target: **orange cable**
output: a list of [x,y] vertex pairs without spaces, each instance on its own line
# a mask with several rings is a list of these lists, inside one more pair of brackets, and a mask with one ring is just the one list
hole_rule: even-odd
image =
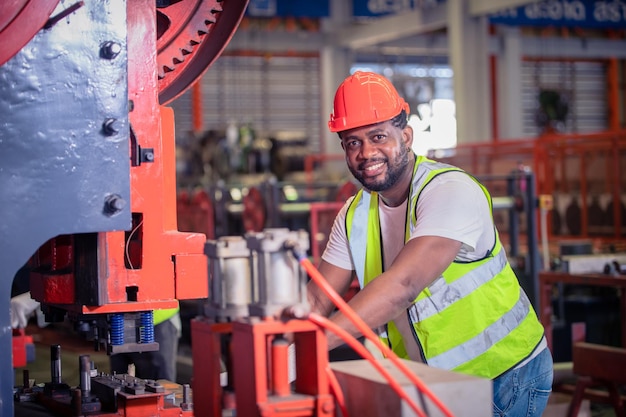
[[341,417],[349,417],[348,411],[345,402],[345,398],[335,374],[334,373],[329,364],[326,367],[326,371],[333,394],[339,406],[341,413]]
[[364,358],[368,360],[387,380],[392,389],[398,394],[401,399],[405,400],[418,416],[423,417],[427,417],[424,412],[408,395],[399,383],[382,365],[357,339],[352,336],[345,330],[331,321],[316,313],[309,313],[306,318],[322,327],[327,328],[338,335],[352,348]]
[[125,243],[125,253],[126,259],[130,267],[129,269],[133,270],[135,269],[130,258],[129,250],[129,244],[131,241],[133,236],[139,229],[143,223],[143,217],[142,219],[136,227],[132,230],[127,239]]
[[326,281],[322,275],[306,257],[296,253],[300,263],[312,279],[326,295],[357,328],[362,334],[376,345],[383,353],[387,357],[414,383],[419,390],[426,394],[447,417],[453,417],[453,413],[443,403],[404,363],[402,363],[394,352],[382,343],[378,337],[367,325],[348,305]]

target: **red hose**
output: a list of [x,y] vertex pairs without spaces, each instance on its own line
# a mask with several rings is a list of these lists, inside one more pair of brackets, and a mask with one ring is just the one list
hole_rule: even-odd
[[349,417],[348,411],[345,402],[345,398],[335,374],[328,364],[326,368],[326,373],[334,396],[339,406],[340,411],[342,417]]
[[418,416],[422,417],[426,417],[426,415],[422,409],[410,398],[406,392],[398,382],[366,348],[355,338],[342,328],[331,321],[316,313],[310,313],[307,318],[320,326],[328,329],[340,336],[346,343],[364,358],[368,360],[387,380],[392,389],[398,394],[401,399],[405,400]]
[[348,319],[350,319],[360,332],[380,349],[382,353],[392,361],[398,368],[401,371],[413,382],[420,391],[426,394],[442,412],[446,417],[453,417],[453,413],[441,401],[397,356],[389,347],[384,345],[377,336],[367,325],[348,305],[336,291],[328,284],[323,276],[311,262],[305,256],[298,256],[299,262],[303,267],[311,278]]

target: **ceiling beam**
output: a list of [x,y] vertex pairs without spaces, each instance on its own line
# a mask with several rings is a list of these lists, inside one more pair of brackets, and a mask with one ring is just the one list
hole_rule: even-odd
[[[400,14],[378,18],[371,22],[365,23],[356,23],[329,34],[329,41],[338,46],[354,50],[373,46],[386,42],[444,29],[448,26],[446,2],[431,7],[404,12]],[[494,13],[509,8],[515,8],[534,2],[531,0],[469,0],[469,13],[476,17]]]
[[441,4],[426,10],[416,10],[388,17],[377,18],[376,20],[370,23],[358,23],[329,34],[332,39],[332,43],[348,49],[358,49],[375,45],[385,42],[447,28],[447,24],[446,9],[445,4]]
[[537,1],[523,0],[470,0],[469,5],[469,14],[476,17],[494,13],[502,10],[510,8],[515,8],[536,2]]

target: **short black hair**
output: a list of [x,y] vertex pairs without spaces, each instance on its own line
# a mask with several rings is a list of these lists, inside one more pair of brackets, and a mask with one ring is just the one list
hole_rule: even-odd
[[[402,130],[403,129],[407,126],[408,122],[408,117],[406,112],[404,109],[396,116],[389,120],[393,126]],[[341,135],[344,131],[341,131],[337,132],[339,138],[341,139]]]
[[395,127],[400,128],[398,129],[403,129],[407,126],[408,122],[408,119],[407,114],[405,110],[402,110],[400,114],[391,119],[391,124]]

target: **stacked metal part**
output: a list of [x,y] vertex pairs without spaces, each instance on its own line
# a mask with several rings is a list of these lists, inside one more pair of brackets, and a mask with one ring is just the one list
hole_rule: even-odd
[[303,250],[309,250],[309,236],[305,230],[293,231],[286,228],[270,228],[257,233],[252,231],[244,236],[226,236],[213,240],[208,240],[204,248],[209,261],[209,277],[210,297],[204,307],[205,316],[221,321],[253,316],[260,317],[279,316],[286,307],[297,307],[306,308],[306,275],[295,258],[286,247],[287,243],[296,244]]
[[[323,330],[311,322],[287,317],[286,311],[299,311],[303,317],[309,310],[306,299],[307,275],[292,250],[295,246],[305,254],[309,248],[309,234],[304,230],[293,231],[287,228],[267,228],[260,232],[250,232],[242,236],[227,236],[205,242],[205,253],[208,258],[210,297],[204,305],[203,315],[192,320],[192,348],[194,367],[194,410],[198,415],[220,417],[227,409],[242,415],[259,415],[260,410],[267,409],[278,415],[294,407],[301,408],[304,415],[331,416],[333,408],[325,372],[327,368],[327,352]],[[290,369],[294,374],[306,376],[295,380],[293,390],[290,384]],[[293,341],[293,353],[290,358],[288,339]],[[320,413],[321,404],[327,404],[324,412]]]

